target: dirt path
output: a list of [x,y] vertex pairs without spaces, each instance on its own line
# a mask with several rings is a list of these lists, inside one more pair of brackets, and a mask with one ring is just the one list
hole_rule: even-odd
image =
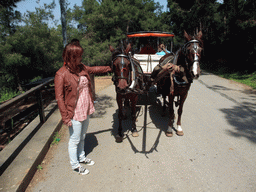
[[109,86],[113,84],[112,79],[111,81],[112,77],[113,76],[103,76],[101,77],[95,77],[95,90],[96,94],[100,91]]

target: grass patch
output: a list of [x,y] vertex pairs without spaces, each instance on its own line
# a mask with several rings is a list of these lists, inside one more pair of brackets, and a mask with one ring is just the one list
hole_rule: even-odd
[[60,136],[59,132],[55,132],[52,143],[51,142],[51,146],[57,144],[58,144],[61,139],[60,140]]
[[41,164],[37,166],[37,170],[40,171],[44,168],[41,166]]
[[250,73],[244,73],[246,74],[239,72],[233,72],[235,73],[226,74],[228,73],[224,74],[226,73],[219,75],[222,77],[242,83],[247,85],[253,88],[254,89],[256,89],[256,72]]
[[21,93],[18,91],[13,90],[8,88],[2,87],[4,88],[0,89],[0,103],[1,103],[10,99],[14,97],[15,97]]
[[223,66],[217,64],[213,65],[209,64],[203,65],[202,64],[202,69],[203,69],[219,76],[224,78],[232,80],[237,82],[242,83],[251,87],[254,89],[256,89],[256,71],[250,71],[246,70],[242,71],[239,71]]

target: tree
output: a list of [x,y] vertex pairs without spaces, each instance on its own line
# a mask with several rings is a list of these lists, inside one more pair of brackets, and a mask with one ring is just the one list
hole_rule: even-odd
[[61,17],[62,29],[63,43],[64,47],[66,46],[67,42],[67,36],[66,21],[66,4],[65,0],[59,0],[61,12]]
[[197,33],[199,31],[204,31],[204,35],[205,33],[206,35],[209,30],[209,28],[212,28],[215,22],[214,17],[215,19],[214,13],[215,15],[216,11],[218,5],[215,0],[195,0],[191,1],[181,0],[168,0],[168,2],[169,12],[167,13],[169,17],[167,18],[170,25],[172,25],[174,30],[175,34],[181,37],[183,36],[183,32],[185,29],[188,33],[193,34]]
[[16,11],[13,10],[14,7],[16,7],[16,3],[22,0],[1,0],[0,3],[0,42],[5,40],[5,37],[12,34],[16,31],[16,27],[17,23],[20,19],[21,15],[20,12]]
[[79,23],[78,28],[83,30],[84,34],[81,43],[85,50],[86,55],[85,56],[84,62],[93,65],[99,65],[106,64],[106,62],[109,62],[109,57],[110,53],[108,49],[108,44],[116,45],[121,40],[126,38],[125,34],[128,32],[146,30],[161,30],[161,22],[160,14],[161,12],[159,3],[156,3],[152,0],[106,0],[102,1],[92,0],[84,0],[81,8],[76,6],[73,11],[74,19]]
[[[243,68],[250,71],[254,69],[256,65],[253,55],[255,55],[256,51],[254,44],[256,40],[255,36],[256,24],[255,19],[256,21],[256,16],[255,9],[256,3],[252,0],[224,0],[224,3],[220,6],[218,10],[222,17],[222,23],[224,27],[224,33],[222,36],[222,44],[223,50],[230,50],[225,56],[229,62],[229,68],[235,68],[239,65],[234,65],[234,63],[243,63]],[[234,57],[233,53],[239,51],[239,57]]]
[[45,4],[43,8],[36,8],[36,12],[29,12],[21,19],[25,22],[25,26],[17,26],[14,34],[7,36],[5,42],[0,43],[0,53],[2,59],[1,66],[1,71],[4,75],[5,79],[7,83],[4,85],[15,89],[18,87],[19,91],[22,91],[22,84],[27,83],[35,77],[39,76],[43,77],[47,76],[54,75],[55,71],[60,67],[61,63],[60,64],[63,47],[61,44],[61,35],[53,28],[49,28],[47,24],[48,19],[53,19],[52,9],[53,10],[55,6],[53,3],[49,5]]

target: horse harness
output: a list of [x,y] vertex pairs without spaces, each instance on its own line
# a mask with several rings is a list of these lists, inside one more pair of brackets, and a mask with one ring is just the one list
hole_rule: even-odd
[[[143,83],[143,78],[141,74],[138,70],[138,67],[140,67],[137,60],[133,58],[132,58],[130,54],[128,56],[122,53],[115,56],[115,57],[112,61],[112,68],[113,70],[114,62],[117,58],[121,58],[121,60],[120,65],[122,66],[121,69],[121,75],[119,76],[115,76],[117,75],[113,74],[112,80],[115,84],[119,79],[126,79],[128,84],[129,85],[131,85],[127,88],[128,90],[128,92],[133,92],[141,94],[143,91],[143,87],[137,88],[135,90],[136,85],[138,84],[138,80],[142,81]],[[128,77],[124,77],[123,73],[124,69],[125,61],[124,63],[124,58],[125,58],[130,61],[131,65],[131,71]],[[133,72],[134,74],[131,81],[131,72]],[[141,70],[142,72],[142,69]]]
[[121,76],[117,76],[114,74],[112,78],[112,81],[116,82],[118,79],[126,79],[128,83],[129,81],[130,83],[130,74],[129,77],[124,77],[123,73],[124,69],[125,61],[124,63],[124,58],[128,59],[130,62],[130,60],[129,56],[128,56],[124,54],[118,54],[112,61],[112,65],[111,67],[113,71],[114,61],[120,57],[121,57],[121,62],[120,64],[122,65],[121,70]]
[[[193,43],[193,48],[195,57],[192,63],[197,62],[195,61],[199,62],[199,55],[197,52],[198,48],[197,43],[201,44],[201,42],[197,40],[192,40],[183,45],[183,47],[178,50],[174,55],[174,53],[168,57],[161,63],[159,65],[161,70],[164,65],[168,63],[171,63],[171,67],[168,70],[169,77],[171,81],[171,84],[170,91],[173,95],[174,91],[174,83],[179,87],[184,87],[190,83],[194,82],[193,81],[192,79],[188,80],[188,79],[185,72],[185,68],[177,65],[178,57],[181,51],[184,56],[185,56],[185,60],[186,66],[189,71],[190,74],[191,72],[189,69],[189,62],[187,61],[187,57],[186,57],[188,53],[187,51],[188,46]],[[164,78],[164,73],[161,74],[163,75],[159,75],[157,76],[155,80],[155,81],[159,81],[163,76]],[[155,69],[158,71],[159,69]],[[160,74],[160,71],[159,72],[159,74]]]
[[[187,43],[183,45],[182,49],[182,53],[185,55],[189,54],[187,53],[188,49],[187,49],[189,45],[193,43],[194,57],[194,61],[193,59],[192,63],[196,62],[200,62],[199,57],[198,51],[197,53],[198,48],[197,44],[202,45],[201,41],[194,39],[195,40],[191,40],[187,42]],[[187,56],[186,58],[185,56],[185,60],[187,67],[188,65]]]

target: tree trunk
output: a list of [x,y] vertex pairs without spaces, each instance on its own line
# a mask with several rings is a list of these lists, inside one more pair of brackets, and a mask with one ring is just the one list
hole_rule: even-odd
[[23,91],[20,80],[17,66],[15,69],[15,75],[17,88],[21,94]]
[[65,0],[59,0],[61,12],[61,18],[62,28],[63,42],[64,48],[67,44],[67,36],[66,21],[66,16],[65,3],[66,5]]

